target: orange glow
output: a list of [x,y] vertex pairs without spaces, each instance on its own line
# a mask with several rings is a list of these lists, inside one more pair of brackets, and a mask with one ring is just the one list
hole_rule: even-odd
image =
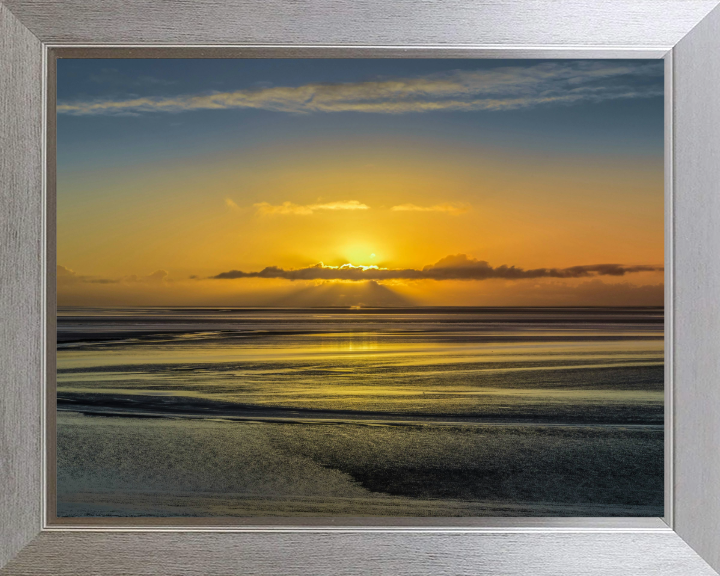
[[[663,168],[660,162],[607,157],[505,155],[429,142],[360,142],[352,146],[310,141],[301,149],[276,147],[181,162],[156,163],[139,170],[63,176],[59,182],[58,229],[58,263],[76,272],[58,284],[60,304],[263,304],[301,287],[319,284],[268,279],[212,280],[207,278],[227,270],[258,271],[266,267],[302,268],[322,262],[333,267],[344,264],[418,270],[452,254],[464,254],[491,263],[525,268],[564,267],[607,263],[663,265]],[[601,286],[585,286],[589,279],[547,279],[512,281],[389,281],[384,284],[417,303],[481,304],[564,303],[583,291],[581,303],[606,303]],[[662,272],[655,272],[597,279],[619,298],[656,303]],[[293,209],[280,214],[255,205],[280,206],[289,202]],[[168,273],[157,281],[144,278],[161,269]],[[62,201],[65,189],[73,189],[72,200]],[[643,286],[656,286],[644,296],[636,291]]]

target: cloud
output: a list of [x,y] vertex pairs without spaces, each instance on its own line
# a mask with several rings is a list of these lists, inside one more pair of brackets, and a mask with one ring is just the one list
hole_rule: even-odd
[[[369,206],[356,200],[301,205],[286,201],[279,205],[274,205],[264,202],[254,204],[258,214],[265,215],[310,215],[318,211],[363,210],[369,210]],[[456,215],[466,212],[470,209],[470,205],[463,203],[446,203],[430,206],[420,206],[408,203],[391,207],[392,211],[440,212]],[[225,199],[226,204],[233,209],[239,208],[231,199]]]
[[63,278],[70,278],[76,276],[76,272],[66,267],[61,265],[57,265],[56,270],[56,275],[58,279]]
[[414,204],[409,203],[391,207],[391,211],[405,211],[428,212],[444,212],[455,215],[464,213],[470,210],[470,205],[463,203],[447,203],[431,206],[419,206]]
[[233,210],[239,210],[239,206],[231,199],[226,197],[224,201],[227,207]]
[[131,275],[113,279],[93,276],[78,275],[75,271],[59,264],[56,268],[56,280],[58,285],[81,284],[79,283],[92,284],[110,284],[133,283],[138,283],[161,284],[167,281],[168,272],[164,270],[158,270],[149,275],[145,276]]
[[294,113],[319,113],[348,112],[396,114],[436,111],[501,111],[539,106],[661,96],[663,92],[663,62],[602,61],[576,60],[500,67],[482,70],[458,70],[421,76],[389,78],[347,83],[310,83],[298,86],[263,86],[243,90],[162,97],[139,97],[124,99],[91,100],[59,103],[56,111],[61,114],[80,115],[111,115],[156,112],[174,113],[197,110],[256,109]]
[[317,211],[361,210],[366,210],[370,207],[355,200],[341,201],[304,205],[300,205],[289,202],[284,202],[283,204],[274,206],[266,202],[253,204],[257,209],[257,214],[268,215],[274,215],[279,214],[286,215],[290,214],[297,215],[310,215]]
[[131,275],[122,277],[115,282],[124,283],[134,283],[157,284],[162,284],[168,281],[168,273],[166,270],[160,269],[147,276]]
[[97,284],[109,284],[118,283],[120,280],[115,280],[90,276],[79,275],[73,270],[61,265],[57,265],[56,270],[56,280],[58,285],[62,285],[82,283]]
[[425,266],[422,270],[414,269],[388,269],[375,266],[354,266],[350,264],[339,266],[326,266],[322,262],[310,267],[292,270],[287,270],[274,266],[269,266],[258,272],[246,272],[235,270],[224,272],[212,277],[216,279],[271,278],[293,280],[348,280],[352,281],[381,280],[477,280],[498,279],[515,280],[545,278],[587,278],[599,276],[621,276],[632,273],[664,270],[663,266],[643,265],[628,266],[617,264],[605,264],[576,266],[568,268],[540,268],[527,270],[513,266],[491,267],[488,262],[469,258],[465,253],[446,257],[432,265]]
[[140,277],[138,281],[144,282],[157,283],[161,283],[167,280],[168,275],[167,271],[161,269],[156,271],[149,275],[144,277]]

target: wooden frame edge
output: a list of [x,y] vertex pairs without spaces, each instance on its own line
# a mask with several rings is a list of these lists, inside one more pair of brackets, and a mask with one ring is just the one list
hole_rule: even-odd
[[42,346],[37,336],[41,323],[39,312],[41,277],[41,221],[36,217],[41,203],[42,145],[41,93],[42,89],[42,44],[4,5],[0,3],[0,99],[0,240],[0,385],[3,397],[0,406],[0,469],[2,473],[2,489],[0,502],[0,567],[38,535],[41,529],[42,453],[40,430],[42,416],[38,385],[42,379]]

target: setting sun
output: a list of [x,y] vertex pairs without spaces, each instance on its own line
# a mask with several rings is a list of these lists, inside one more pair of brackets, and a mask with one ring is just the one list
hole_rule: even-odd
[[663,62],[647,60],[319,59],[57,60],[57,510],[60,517],[193,517],[198,522],[237,517],[564,517],[663,516],[664,330]]
[[[426,63],[421,99],[434,98],[434,109],[418,108],[420,100],[403,92],[395,95],[397,111],[359,80],[339,85],[347,94],[379,108],[343,109],[348,103],[334,91],[323,96],[332,108],[311,111],[290,92],[282,92],[287,112],[274,99],[250,109],[223,98],[204,105],[202,98],[173,100],[174,114],[150,108],[117,116],[116,106],[132,106],[131,101],[109,108],[65,94],[59,107],[58,218],[58,296],[60,304],[272,305],[323,281],[374,282],[417,305],[663,304],[663,203],[662,106],[652,99],[653,64],[642,64],[632,99],[615,98],[615,80],[594,87],[609,96],[603,103],[579,101],[570,106],[531,103],[523,108],[484,109],[480,99],[475,109],[459,110],[446,97],[441,77],[458,78],[457,90],[469,90],[467,82],[496,82],[495,68],[469,62]],[[603,68],[604,64],[529,64],[508,62],[502,73],[524,91],[529,77],[541,87],[545,77],[572,75],[580,84],[597,82],[595,68],[622,83],[630,68]],[[135,154],[130,140],[118,135],[99,164],[88,164],[102,146],[87,148],[86,130],[100,122],[123,134],[132,127],[137,137],[156,144],[154,153]],[[357,267],[375,266],[388,272],[355,274],[330,270],[349,263]],[[313,63],[318,78],[340,73],[331,63]],[[271,93],[250,85],[248,95],[270,99]],[[314,268],[320,261],[328,267],[321,273]],[[375,61],[370,67],[394,65]],[[192,145],[202,135],[203,146]]]

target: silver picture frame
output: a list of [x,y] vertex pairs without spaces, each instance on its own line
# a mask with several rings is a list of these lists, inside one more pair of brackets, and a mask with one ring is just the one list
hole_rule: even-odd
[[[720,567],[720,205],[720,13],[719,0],[614,0],[598,3],[587,0],[483,0],[366,2],[254,0],[206,0],[194,3],[137,0],[0,0],[0,568],[0,574],[376,574],[637,575],[713,575]],[[61,57],[361,57],[589,58],[664,58],[666,74],[666,494],[664,518],[488,519],[325,519],[208,525],[162,522],[118,525],[60,524],[52,520],[53,396],[49,394],[54,344],[54,58]]]

